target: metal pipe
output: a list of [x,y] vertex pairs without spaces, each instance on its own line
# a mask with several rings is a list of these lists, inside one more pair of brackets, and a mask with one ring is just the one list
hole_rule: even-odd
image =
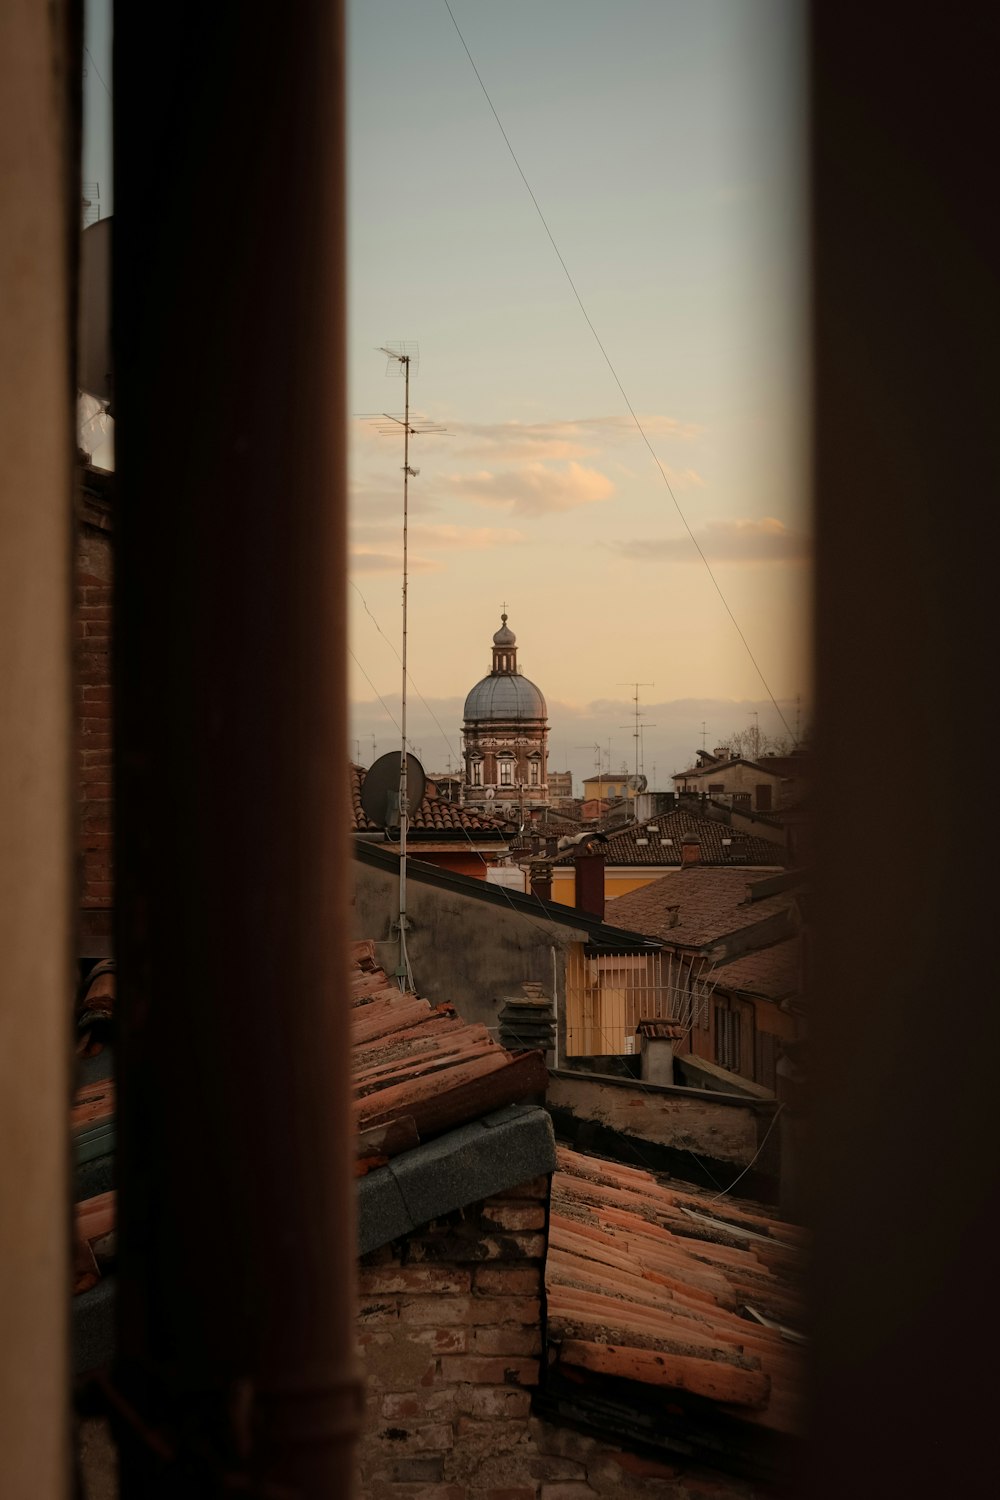
[[403,365],[405,386],[403,492],[403,525],[402,628],[401,744],[400,779],[399,787],[400,809],[399,947],[400,952],[398,977],[401,989],[412,988],[406,940],[406,898],[408,806],[407,755],[407,728],[408,556],[408,481],[410,473],[408,453],[410,430],[409,411],[410,355],[403,355],[400,360]]
[[121,1497],[226,1494],[348,1496],[359,1405],[353,1346],[355,1248],[347,1069],[347,848],[341,808],[346,749],[343,9],[338,0],[301,0],[273,28],[251,24],[242,5],[229,0],[212,7],[181,5],[159,16],[156,46],[134,5],[114,5],[115,227],[113,304],[117,424],[116,769],[120,1063],[118,1396],[136,1416],[121,1426]]
[[70,1203],[67,1105],[70,1095],[72,965],[71,654],[75,302],[72,287],[79,218],[79,42],[76,10],[57,1],[53,6],[0,5],[0,125],[4,211],[0,219],[0,447],[3,453],[0,632],[3,642],[3,700],[0,727],[0,950],[3,956],[4,1044],[0,1057],[0,1136],[5,1144],[0,1192],[0,1488],[5,1500],[62,1500],[69,1487],[69,1383]]

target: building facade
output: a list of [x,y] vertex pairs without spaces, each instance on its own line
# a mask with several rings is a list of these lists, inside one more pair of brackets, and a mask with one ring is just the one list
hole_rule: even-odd
[[517,663],[516,637],[503,613],[499,630],[493,636],[491,672],[471,689],[464,705],[464,801],[469,806],[498,811],[504,805],[508,813],[545,807],[549,804],[547,706],[541,690],[520,673]]

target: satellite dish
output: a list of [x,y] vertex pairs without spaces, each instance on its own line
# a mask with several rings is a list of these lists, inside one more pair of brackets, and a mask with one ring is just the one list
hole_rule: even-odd
[[113,416],[113,384],[111,334],[111,258],[112,217],[97,221],[83,230],[80,243],[80,273],[79,386],[81,390],[107,404],[108,413]]
[[[380,756],[367,771],[361,793],[362,808],[370,821],[382,828],[395,827],[400,823],[399,794],[401,759],[399,750]],[[415,810],[423,799],[426,787],[426,777],[422,766],[415,756],[408,753],[406,758],[407,774],[407,799],[409,812]]]

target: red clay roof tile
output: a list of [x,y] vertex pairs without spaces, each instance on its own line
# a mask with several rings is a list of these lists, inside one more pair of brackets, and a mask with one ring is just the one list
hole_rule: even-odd
[[[584,1381],[594,1376],[638,1382],[653,1389],[696,1394],[749,1423],[788,1433],[798,1431],[802,1352],[796,1340],[803,1316],[799,1280],[806,1240],[802,1230],[774,1218],[768,1211],[655,1178],[651,1173],[559,1148],[553,1177],[546,1275],[549,1341],[559,1369]],[[776,1326],[755,1319],[748,1306]]]

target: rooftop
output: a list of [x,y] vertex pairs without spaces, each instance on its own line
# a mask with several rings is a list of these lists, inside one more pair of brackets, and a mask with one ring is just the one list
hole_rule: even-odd
[[718,987],[729,990],[736,990],[776,1002],[798,995],[801,987],[801,939],[797,934],[741,956],[714,969],[713,976]]
[[[789,911],[793,901],[787,890],[778,890],[774,894],[750,899],[755,883],[752,870],[696,865],[671,872],[643,887],[606,902],[606,915],[609,922],[658,937],[673,944],[698,947],[714,942],[728,934]],[[767,889],[766,881],[755,882]]]
[[[700,845],[701,864],[725,866],[734,864],[780,868],[788,861],[782,845],[757,836],[735,832],[727,823],[715,819],[703,818],[682,808],[639,822],[633,822],[618,831],[608,831],[604,852],[607,866],[634,866],[679,867],[681,863],[681,842],[685,834],[697,835]],[[574,853],[570,849],[555,861],[560,864],[572,863]]]
[[658,1181],[652,1173],[558,1147],[553,1179],[546,1269],[547,1327],[552,1372],[567,1377],[575,1389],[609,1397],[608,1382],[622,1382],[623,1393],[644,1386],[666,1425],[677,1412],[677,1396],[693,1398],[739,1425],[795,1435],[800,1429],[803,1327],[802,1281],[806,1244],[804,1231],[746,1203],[735,1204],[703,1190]]
[[[416,810],[411,813],[408,824],[410,830],[431,830],[460,835],[470,832],[490,835],[497,840],[502,840],[504,822],[439,797],[425,796]],[[363,809],[361,798],[367,769],[352,763],[350,767],[352,828],[354,832],[381,832],[381,826],[368,818]]]

